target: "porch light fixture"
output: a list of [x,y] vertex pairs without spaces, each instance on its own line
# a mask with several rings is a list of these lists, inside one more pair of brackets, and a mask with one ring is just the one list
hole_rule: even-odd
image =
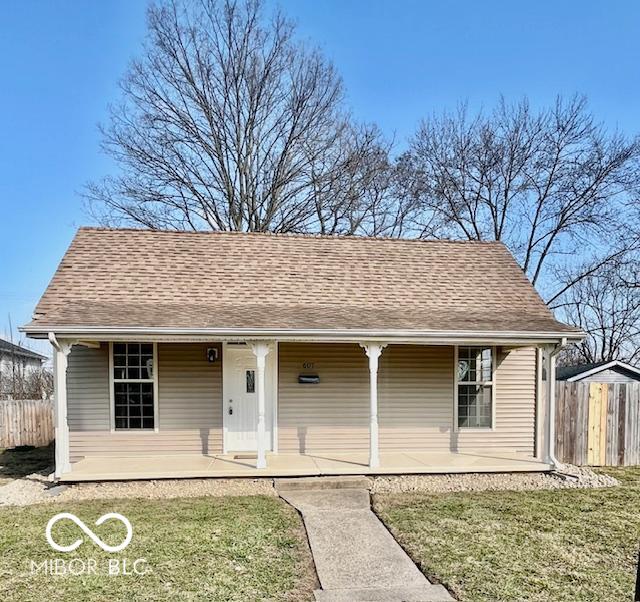
[[218,357],[218,349],[214,347],[210,347],[208,348],[207,349],[207,360],[209,363],[213,363],[217,361]]

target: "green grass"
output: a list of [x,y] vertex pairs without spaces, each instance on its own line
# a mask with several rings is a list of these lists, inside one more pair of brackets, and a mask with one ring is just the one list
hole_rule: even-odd
[[[310,600],[315,583],[315,575],[302,524],[298,514],[278,498],[257,496],[163,500],[106,500],[0,509],[0,597],[3,601],[112,600],[142,601],[171,600],[255,601],[260,600]],[[85,543],[72,553],[60,553],[51,549],[45,539],[45,526],[51,517],[61,511],[74,513],[108,543],[116,545],[123,540],[124,527],[118,521],[108,521],[99,527],[94,526],[95,520],[106,512],[120,512],[132,522],[134,532],[131,544],[120,553],[106,554],[85,537]],[[100,574],[92,576],[51,576],[31,573],[30,561],[40,562],[50,558],[96,558]],[[152,572],[143,576],[107,576],[102,568],[109,558],[145,558]],[[61,521],[54,529],[54,539],[61,544],[70,544],[82,535],[80,529],[68,521]]]
[[32,473],[45,471],[49,469],[53,470],[54,460],[54,447],[52,443],[51,445],[44,447],[17,449],[0,449],[0,486],[8,482],[13,479],[23,477]]
[[434,494],[385,494],[374,496],[374,509],[399,541],[427,575],[448,587],[455,597],[464,601],[510,601],[514,600],[606,602],[632,600],[640,542],[640,468],[606,470],[622,481],[623,486],[612,489]]

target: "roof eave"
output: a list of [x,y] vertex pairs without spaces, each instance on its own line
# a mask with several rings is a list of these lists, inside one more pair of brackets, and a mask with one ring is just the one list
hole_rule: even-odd
[[0,349],[0,355],[11,356],[18,356],[23,358],[37,360],[43,362],[49,359],[45,356],[34,352],[25,351],[21,351],[5,349]]
[[525,344],[557,343],[565,339],[569,341],[578,341],[586,337],[585,333],[578,331],[492,331],[398,330],[317,329],[193,328],[141,327],[28,325],[19,329],[32,338],[46,338],[49,332],[53,332],[56,336],[65,338],[104,340],[121,340],[126,337],[147,338],[169,338],[184,339],[191,338],[228,340],[249,339],[276,339],[282,341],[321,341],[332,342],[375,341],[403,343],[461,344],[459,343]]

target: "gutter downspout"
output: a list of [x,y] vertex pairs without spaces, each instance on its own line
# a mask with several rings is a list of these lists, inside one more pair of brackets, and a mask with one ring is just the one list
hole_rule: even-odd
[[547,373],[548,389],[548,410],[549,414],[548,419],[548,450],[547,459],[555,470],[558,466],[559,462],[555,455],[555,425],[556,403],[556,357],[560,351],[567,343],[567,338],[563,337],[559,343],[552,347],[549,353],[548,360],[549,360]]
[[48,339],[54,348],[58,351],[62,350],[58,341],[54,332],[49,332],[48,335]]

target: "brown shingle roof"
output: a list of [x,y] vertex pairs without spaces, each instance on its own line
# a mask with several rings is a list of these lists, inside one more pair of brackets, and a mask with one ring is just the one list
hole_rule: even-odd
[[570,328],[556,321],[506,248],[501,243],[402,240],[366,238],[214,232],[196,233],[112,229],[80,228],[37,307],[30,327],[69,326],[106,327],[305,329],[364,330],[573,332]]

